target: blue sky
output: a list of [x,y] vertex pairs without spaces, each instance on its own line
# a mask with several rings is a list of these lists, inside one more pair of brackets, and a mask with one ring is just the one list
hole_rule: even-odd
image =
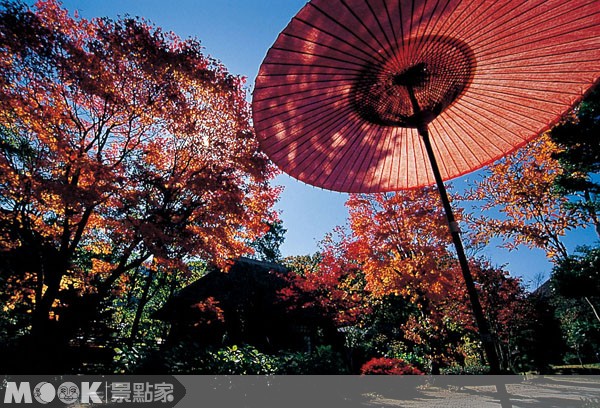
[[[223,62],[230,73],[248,77],[249,94],[263,58],[279,33],[304,5],[306,0],[82,0],[65,0],[62,5],[70,11],[77,10],[81,16],[87,18],[107,16],[113,18],[120,15],[141,16],[166,30],[173,31],[182,38],[194,37],[200,40],[205,49],[205,53]],[[315,188],[294,180],[283,174],[274,181],[285,188],[278,205],[287,232],[282,251],[284,255],[299,255],[313,253],[318,249],[317,243],[336,226],[346,223],[347,211],[344,205],[347,195]],[[524,248],[510,252],[491,246],[483,252],[497,265],[507,264],[507,268],[513,275],[522,277],[525,283],[535,280],[539,274],[549,277],[551,268],[542,251]],[[570,248],[580,244],[591,244],[596,241],[593,232],[588,230],[571,234],[565,241]]]

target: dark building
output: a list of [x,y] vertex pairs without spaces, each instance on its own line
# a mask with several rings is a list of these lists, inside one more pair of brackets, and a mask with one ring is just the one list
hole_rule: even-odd
[[282,265],[245,258],[239,258],[228,272],[212,271],[180,291],[153,315],[157,319],[170,322],[171,328],[167,342],[174,343],[183,340],[191,340],[202,345],[218,345],[249,344],[264,352],[283,350],[306,351],[321,343],[335,344],[338,334],[333,324],[314,308],[296,307],[279,296],[279,291],[288,285],[284,276],[289,272]]

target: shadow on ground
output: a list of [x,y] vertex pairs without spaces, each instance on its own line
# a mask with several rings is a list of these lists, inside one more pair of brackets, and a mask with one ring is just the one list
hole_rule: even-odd
[[[567,407],[588,408],[600,406],[600,377],[588,376],[538,376],[534,377],[514,376],[264,376],[217,376],[193,377],[177,377],[184,385],[191,400],[201,401],[207,406],[245,407],[251,408],[288,407],[402,407],[408,408],[433,407],[450,408],[454,407],[545,408],[563,408]],[[196,406],[183,400],[178,407]]]

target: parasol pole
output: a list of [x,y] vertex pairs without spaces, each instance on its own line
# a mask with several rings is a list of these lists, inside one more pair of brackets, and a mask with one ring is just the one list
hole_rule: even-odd
[[490,368],[490,374],[500,374],[500,369],[499,360],[493,339],[478,296],[460,235],[461,231],[455,219],[453,211],[450,203],[430,140],[428,128],[422,116],[422,112],[418,102],[415,96],[412,84],[405,84],[413,107],[413,112],[416,118],[420,118],[420,123],[417,129],[424,143],[446,216],[448,222],[449,228],[456,251],[476,322]]
[[493,339],[483,312],[466,257],[460,235],[461,231],[455,219],[448,197],[447,192],[443,183],[429,137],[428,131],[426,127],[418,130],[422,138],[425,145],[446,215],[453,241],[459,261],[462,273],[466,286],[480,335],[490,367],[491,374],[500,374],[499,361]]

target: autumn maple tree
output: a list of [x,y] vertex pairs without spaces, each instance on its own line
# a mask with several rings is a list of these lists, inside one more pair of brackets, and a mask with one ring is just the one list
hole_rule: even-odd
[[549,138],[546,134],[487,168],[484,172],[482,178],[474,183],[474,187],[467,192],[465,198],[474,202],[478,209],[470,217],[471,225],[476,233],[477,240],[481,243],[488,244],[491,237],[501,237],[504,241],[503,245],[511,250],[521,245],[545,250],[550,259],[555,261],[568,257],[568,251],[561,239],[566,232],[585,225],[586,221],[580,212],[569,206],[568,198],[558,193],[554,187],[557,179],[565,172],[554,156],[561,151],[560,147]]
[[[322,303],[332,302],[340,305],[338,309],[347,317],[349,311],[359,311],[353,318],[346,320],[345,325],[391,324],[390,341],[404,343],[398,347],[405,350],[417,350],[430,361],[434,373],[440,367],[463,361],[469,355],[479,355],[477,331],[458,261],[452,250],[451,239],[437,189],[423,188],[396,193],[366,194],[351,195],[346,204],[349,210],[349,227],[338,231],[337,238],[325,240],[320,265],[304,279],[314,285],[313,294],[325,287],[330,296],[321,295]],[[525,324],[528,314],[523,287],[502,268],[494,267],[485,259],[471,258],[470,265],[486,316],[496,334],[503,367],[511,366],[510,353],[515,347],[515,329]],[[375,337],[384,335],[380,332]]]
[[312,256],[290,257],[284,261],[290,271],[285,277],[287,285],[279,291],[280,297],[291,305],[291,309],[312,309],[332,320],[336,326],[343,327],[360,323],[360,316],[370,312],[370,306],[364,278],[359,266],[347,251],[344,231],[338,229],[329,235],[321,243],[322,251]]
[[225,268],[229,260],[249,251],[247,245],[268,230],[268,223],[277,220],[272,208],[279,191],[268,184],[275,170],[260,151],[251,127],[242,78],[230,74],[219,62],[204,55],[198,40],[183,40],[140,19],[86,19],[70,16],[56,0],[39,1],[31,9],[18,2],[2,1],[0,8],[0,248],[4,260],[0,266],[3,280],[22,296],[33,301],[33,334],[43,335],[54,308],[61,303],[61,291],[69,287],[104,298],[119,293],[126,281],[121,280],[126,272],[139,267],[185,271],[187,261],[196,257]]
[[443,209],[439,203],[439,196],[436,189],[428,188],[392,194],[388,193],[368,195],[352,195],[348,201],[350,227],[354,239],[348,246],[353,258],[361,265],[366,278],[368,290],[380,296],[392,293],[406,297],[417,303],[425,297],[431,301],[444,293],[451,279],[450,270],[447,263],[453,261],[448,248],[450,238]]
[[[597,124],[593,113],[597,103],[592,99],[588,105],[583,105],[548,133],[486,169],[483,179],[477,181],[466,197],[474,201],[480,209],[470,219],[480,242],[487,243],[491,237],[501,237],[506,248],[513,249],[521,245],[544,250],[554,265],[552,280],[557,288],[552,297],[552,301],[556,306],[557,314],[564,316],[563,309],[574,311],[576,307],[567,303],[581,303],[577,307],[581,309],[577,323],[594,320],[596,325],[598,320],[595,300],[584,291],[594,287],[579,279],[589,273],[583,265],[593,265],[593,257],[582,263],[578,254],[571,254],[562,240],[567,232],[590,225],[597,229],[596,194],[597,188],[593,176],[597,169],[597,147],[592,140],[596,137]],[[571,314],[562,324],[565,338],[572,338],[569,327],[576,321]],[[569,298],[575,293],[574,286],[582,293],[578,300]],[[582,313],[587,308],[588,314]]]
[[[441,328],[447,326],[446,311],[450,300],[448,296],[460,276],[456,269],[457,265],[448,249],[450,242],[445,216],[439,202],[439,195],[433,187],[394,193],[351,195],[346,204],[349,211],[349,232],[339,244],[346,249],[344,254],[364,275],[365,287],[378,314],[390,314],[401,320],[390,323],[403,332],[402,340],[418,347],[426,346],[425,354],[435,367],[442,360],[448,332]],[[403,315],[390,310],[386,311],[389,301],[406,309]]]

